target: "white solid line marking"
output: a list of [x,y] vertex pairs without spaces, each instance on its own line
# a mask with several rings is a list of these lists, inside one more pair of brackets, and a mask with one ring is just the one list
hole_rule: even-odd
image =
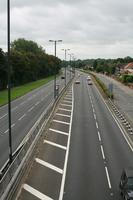
[[70,125],[70,123],[62,121],[57,120],[53,120],[53,122],[55,122],[63,124]]
[[5,114],[1,117],[0,118],[1,119],[5,117],[6,115],[7,117],[7,113]]
[[53,200],[53,199],[45,195],[32,187],[26,184],[24,184],[23,187],[24,189],[33,195],[42,200]]
[[72,107],[72,105],[65,104],[61,104],[59,105],[65,106]]
[[26,115],[25,113],[23,116],[22,116],[18,119],[19,121],[23,119]]
[[96,121],[96,127],[98,130],[98,123]]
[[68,133],[66,132],[60,131],[55,129],[51,129],[51,127],[49,130],[57,133],[61,133],[60,134],[68,136]]
[[63,170],[49,163],[37,158],[35,158],[36,162],[42,165],[55,171],[61,174],[63,174]]
[[29,112],[33,110],[35,106],[33,106],[27,111]]
[[65,146],[57,144],[53,142],[47,140],[43,140],[45,141],[43,142],[54,146],[57,147],[62,148],[60,149],[66,150],[67,148]]
[[94,114],[94,118],[96,121],[96,114]]
[[98,137],[100,142],[101,142],[101,138],[99,130],[98,132]]
[[72,110],[62,108],[58,108],[58,109],[63,111],[67,111],[71,112]]
[[107,167],[105,167],[106,174],[108,182],[109,187],[111,190],[111,184],[108,171]]
[[70,115],[60,114],[61,113],[56,113],[56,115],[57,115],[65,117],[69,117],[70,119]]
[[40,102],[39,100],[35,105],[37,106]]
[[104,160],[105,158],[105,156],[102,144],[100,147],[101,147],[101,150],[102,154]]

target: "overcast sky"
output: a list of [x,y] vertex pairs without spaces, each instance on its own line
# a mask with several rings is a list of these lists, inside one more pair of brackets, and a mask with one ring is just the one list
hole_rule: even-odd
[[[11,4],[11,40],[19,38],[23,38],[33,40],[43,47],[48,54],[54,54],[53,44],[48,42],[50,38],[54,40],[62,39],[64,42],[57,44],[57,54],[62,60],[64,57],[64,52],[60,49],[65,48],[69,48],[72,50],[70,52],[74,54],[77,59],[96,58],[100,57],[107,58],[111,58],[131,56],[133,57],[133,0],[10,0]],[[0,48],[6,49],[7,28],[6,19],[7,12],[6,8],[6,4],[7,0],[0,0]]]

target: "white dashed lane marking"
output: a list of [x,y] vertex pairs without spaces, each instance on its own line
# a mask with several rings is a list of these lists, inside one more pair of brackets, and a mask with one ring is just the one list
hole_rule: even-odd
[[101,147],[101,150],[102,154],[104,160],[105,158],[105,156],[102,144],[100,147]]
[[108,183],[109,188],[111,189],[111,184],[109,175],[107,167],[105,167],[106,174]]
[[7,117],[7,113],[5,114],[1,117],[0,118],[1,119],[5,117],[6,115]]
[[35,106],[33,106],[27,111],[29,112],[33,110]]
[[101,138],[99,130],[98,132],[98,137],[100,142],[101,142]]

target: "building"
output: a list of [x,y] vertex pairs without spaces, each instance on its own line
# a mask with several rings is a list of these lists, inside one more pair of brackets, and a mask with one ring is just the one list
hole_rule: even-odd
[[133,62],[130,63],[129,63],[124,67],[124,71],[126,74],[130,74],[133,75]]

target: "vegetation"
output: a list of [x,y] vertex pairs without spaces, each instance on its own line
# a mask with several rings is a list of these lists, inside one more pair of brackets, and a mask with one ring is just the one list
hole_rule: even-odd
[[[11,47],[11,54],[10,58],[11,66],[11,83],[12,87],[21,85],[47,77],[53,75],[55,72],[58,73],[61,67],[61,60],[54,56],[46,54],[42,47],[40,46],[36,43],[35,42],[23,39],[19,39],[12,42]],[[6,61],[7,59],[7,54],[2,51],[2,49],[0,49],[0,90],[3,90],[7,88],[7,65]]]
[[[12,100],[17,98],[37,88],[47,83],[54,78],[52,77],[54,76],[50,76],[50,77],[40,80],[25,84],[22,86],[12,88],[11,94],[11,98]],[[7,95],[7,90],[2,90],[4,91],[0,91],[0,106],[6,104],[8,100]]]

